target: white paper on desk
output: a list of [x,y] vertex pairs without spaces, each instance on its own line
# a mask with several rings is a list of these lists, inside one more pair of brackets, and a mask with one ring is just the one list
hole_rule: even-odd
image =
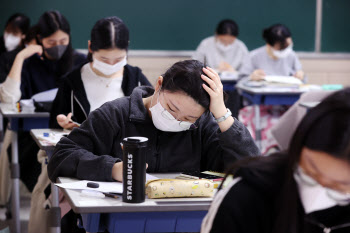
[[[66,183],[56,183],[55,185],[62,188],[68,189],[87,190],[91,190],[103,192],[107,192],[122,193],[123,191],[123,183],[119,182],[106,182],[94,181],[83,180],[79,181]],[[93,188],[87,187],[87,182],[92,182],[100,184],[98,188]],[[147,174],[146,175],[146,182],[150,180],[158,179],[157,177]]]
[[59,88],[56,88],[46,91],[38,93],[32,96],[32,100],[33,99],[37,102],[51,102],[55,99],[58,89]]
[[[91,190],[103,192],[109,192],[122,193],[123,191],[123,184],[120,182],[101,182],[85,180],[83,180],[79,181],[66,183],[56,183],[55,185],[62,188],[68,189],[87,190]],[[90,182],[98,183],[100,188],[93,188],[87,187],[87,183]]]
[[303,84],[301,80],[295,77],[291,76],[278,76],[268,75],[266,76],[265,76],[264,80],[268,82],[278,83],[289,84],[294,84],[299,85]]
[[37,138],[41,141],[43,141],[49,144],[49,145],[56,146],[56,145],[60,140],[62,137],[67,135],[71,132],[68,130],[64,130],[66,131],[59,132],[49,133],[49,136],[45,137],[46,136],[37,136]]
[[32,99],[24,99],[20,100],[20,103],[22,107],[33,107],[34,109],[34,103]]
[[219,75],[221,80],[224,81],[236,81],[238,78],[238,72],[234,72],[224,71],[222,73],[221,71]]

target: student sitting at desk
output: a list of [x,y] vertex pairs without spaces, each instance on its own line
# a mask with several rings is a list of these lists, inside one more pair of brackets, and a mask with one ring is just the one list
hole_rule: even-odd
[[341,233],[350,232],[350,101],[350,88],[333,94],[307,113],[296,130],[288,151],[248,161],[241,161],[232,167],[231,172],[236,178],[225,189],[218,191],[207,215],[203,220],[201,233],[219,233],[223,232],[248,233],[266,232],[273,233],[315,233],[328,232]]
[[[70,34],[70,27],[68,22],[64,16],[57,11],[47,11],[39,19],[37,26],[38,32],[37,37],[40,45],[30,45],[17,54],[10,72],[4,83],[0,84],[0,98],[2,103],[14,103],[21,99],[30,99],[34,94],[58,87],[58,82],[61,76],[70,71],[74,66],[86,61],[86,56],[77,52],[72,48]],[[32,191],[41,169],[40,165],[36,160],[36,156],[39,148],[29,134],[29,132],[19,132],[18,137],[19,160],[20,166],[20,175],[22,180],[30,191]]]
[[[263,30],[263,37],[266,42],[266,45],[252,51],[240,70],[240,78],[242,78],[241,82],[246,82],[249,80],[258,81],[264,79],[266,75],[290,76],[294,76],[304,81],[304,73],[302,70],[301,64],[296,54],[293,50],[293,43],[291,33],[287,27],[281,24],[275,24]],[[267,153],[272,148],[276,146],[276,142],[272,136],[270,130],[273,125],[276,124],[280,116],[287,110],[286,106],[260,106],[261,124],[262,131],[261,150],[263,154]],[[255,111],[251,105],[240,110],[239,119],[245,124],[252,134],[256,139],[254,131],[255,125],[252,119]]]
[[275,24],[263,30],[263,38],[267,44],[250,52],[249,57],[245,61],[240,71],[240,77],[245,78],[249,77],[250,80],[260,81],[267,75],[294,76],[300,80],[304,80],[304,73],[302,70],[301,64],[297,56],[293,50],[293,43],[290,30],[285,26],[281,24]]
[[63,78],[57,94],[52,106],[50,117],[50,128],[62,128],[69,129],[77,125],[70,123],[71,118],[78,123],[82,123],[87,117],[90,112],[96,109],[106,102],[125,96],[129,96],[135,87],[143,85],[151,85],[140,69],[127,64],[127,54],[129,43],[129,30],[122,20],[117,17],[108,17],[100,20],[96,23],[91,32],[91,40],[88,41],[89,53],[88,57],[89,63],[82,65]]
[[75,128],[68,137],[61,138],[48,165],[48,176],[54,183],[59,176],[74,177],[80,179],[107,181],[122,181],[122,149],[120,145],[123,138],[131,136],[143,136],[149,139],[146,161],[148,165],[147,172],[174,172],[204,170],[222,171],[232,162],[245,157],[258,155],[259,152],[252,138],[246,128],[237,120],[233,118],[224,103],[223,90],[219,75],[212,68],[205,68],[201,62],[194,60],[188,60],[175,63],[164,75],[159,77],[155,89],[148,87],[136,87],[129,97],[120,98],[107,103],[89,114],[88,118],[79,128]]
[[70,35],[70,27],[66,18],[57,11],[48,11],[41,16],[38,22],[38,36],[39,45],[31,45],[22,50],[16,57],[10,72],[4,83],[0,87],[0,97],[2,102],[13,103],[21,99],[29,99],[34,94],[51,89],[56,88],[60,77],[72,70],[74,66],[86,61],[86,56],[75,51],[72,47]]
[[202,41],[196,50],[195,54],[193,55],[193,59],[198,60],[215,69],[220,72],[224,71],[235,72],[240,68],[248,54],[248,49],[242,41],[237,38],[239,33],[238,25],[233,20],[227,19],[219,22],[216,29],[215,35],[207,38]]

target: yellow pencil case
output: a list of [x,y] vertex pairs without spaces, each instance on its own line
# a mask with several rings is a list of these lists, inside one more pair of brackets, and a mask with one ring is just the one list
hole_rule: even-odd
[[156,180],[152,180],[146,183],[146,193],[148,196],[148,198],[164,198],[185,197],[213,197],[214,184],[212,181],[203,179],[193,180],[171,179],[160,179]]

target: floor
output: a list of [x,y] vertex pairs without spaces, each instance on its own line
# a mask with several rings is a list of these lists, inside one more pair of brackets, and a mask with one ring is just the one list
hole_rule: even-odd
[[[31,194],[26,189],[23,184],[20,187],[21,198],[20,199],[20,205],[21,209],[20,209],[21,229],[21,233],[27,233],[28,231],[28,223],[30,212],[30,198]],[[0,233],[10,233],[9,227],[10,223],[10,221],[6,219],[6,209],[2,207],[0,207]]]

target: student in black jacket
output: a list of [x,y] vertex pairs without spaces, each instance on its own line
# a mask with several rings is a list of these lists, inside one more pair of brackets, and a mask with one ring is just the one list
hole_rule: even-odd
[[52,110],[50,116],[50,128],[72,128],[76,124],[68,122],[71,118],[78,123],[82,123],[87,117],[89,113],[99,107],[104,103],[115,99],[121,97],[130,95],[135,87],[143,85],[151,85],[140,69],[126,64],[126,59],[129,42],[129,31],[123,21],[117,17],[108,17],[97,21],[91,32],[91,40],[88,41],[89,53],[88,57],[89,62],[76,69],[63,78],[57,94],[52,106]]
[[217,73],[209,67],[205,68],[201,62],[193,60],[178,62],[168,69],[166,73],[158,78],[155,90],[150,87],[141,87],[135,88],[130,97],[121,98],[107,103],[91,113],[88,118],[80,127],[73,130],[69,136],[61,139],[48,165],[49,178],[54,182],[58,176],[75,177],[79,179],[97,180],[104,181],[122,180],[122,150],[119,143],[126,137],[135,136],[143,136],[149,139],[146,160],[148,164],[147,172],[171,172],[209,170],[223,171],[226,166],[232,162],[245,157],[258,155],[259,151],[247,129],[238,120],[233,118],[229,110],[225,107],[223,95],[223,86]]
[[328,97],[317,106],[309,111],[296,130],[287,152],[277,154],[248,161],[239,161],[232,169],[230,173],[235,173],[235,179],[225,188],[217,193],[209,211],[202,224],[202,232],[220,233],[224,232],[245,233],[321,233],[328,232],[341,233],[350,232],[350,97],[350,88],[335,93]]
[[86,56],[77,52],[72,48],[70,34],[70,27],[68,22],[64,16],[58,11],[48,11],[41,16],[37,24],[38,33],[37,34],[39,45],[30,45],[17,54],[9,74],[5,81],[0,87],[0,93],[1,101],[9,103],[18,101],[20,99],[30,99],[34,94],[58,87],[58,82],[61,77],[71,71],[74,66],[79,65],[86,61]]
[[[0,96],[1,102],[8,103],[14,103],[21,99],[28,99],[37,93],[58,87],[58,82],[62,75],[67,74],[76,65],[86,62],[86,56],[77,52],[72,48],[69,23],[63,15],[57,11],[48,11],[41,16],[37,24],[37,34],[39,45],[30,45],[18,53],[13,64],[10,72],[4,83],[0,84]],[[40,173],[41,167],[37,160],[38,147],[28,132],[20,132],[18,135],[18,142],[20,173],[20,178],[31,192],[35,184]]]

